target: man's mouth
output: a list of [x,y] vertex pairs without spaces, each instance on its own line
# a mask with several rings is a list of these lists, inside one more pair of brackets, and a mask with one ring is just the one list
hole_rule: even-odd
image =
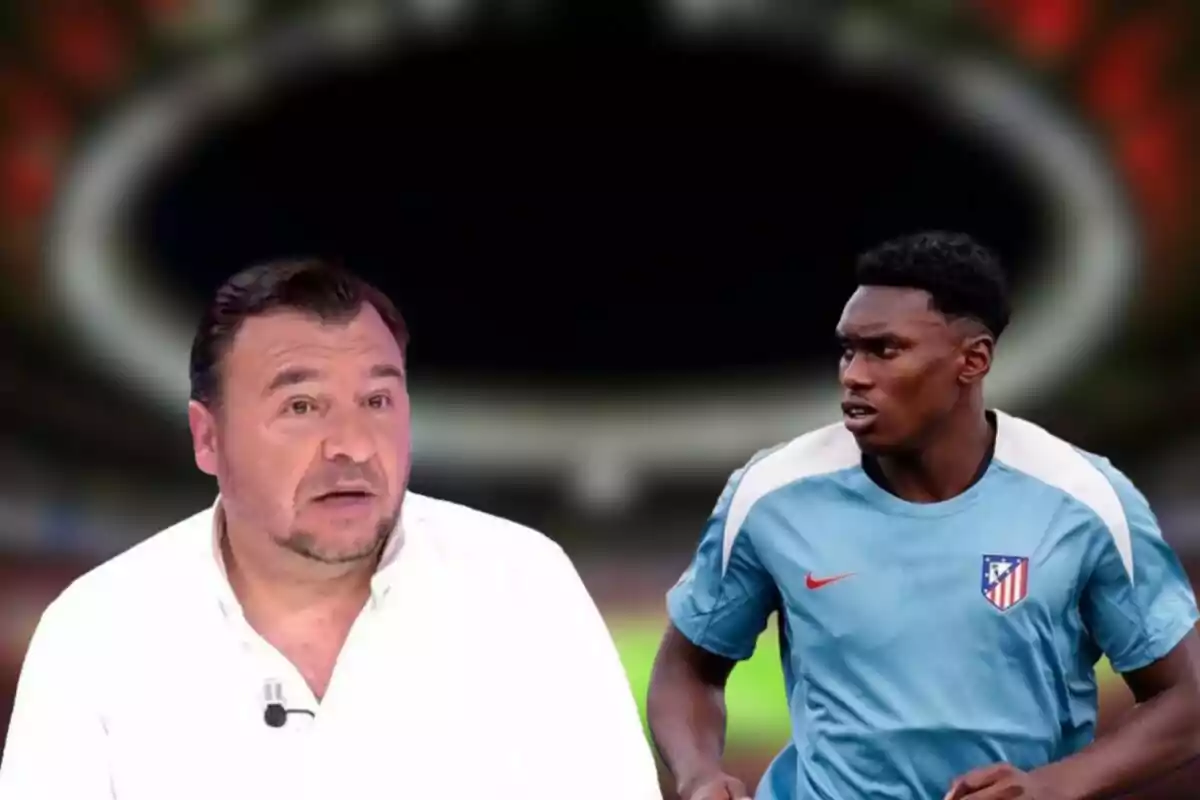
[[857,433],[865,431],[876,419],[878,412],[875,407],[863,401],[851,400],[842,403],[842,408],[844,423],[851,432]]
[[875,407],[865,401],[853,400],[849,400],[842,403],[841,408],[844,416],[852,418],[860,418],[878,413]]
[[315,502],[331,505],[354,504],[368,501],[374,498],[374,493],[364,489],[340,489],[321,493],[314,498]]

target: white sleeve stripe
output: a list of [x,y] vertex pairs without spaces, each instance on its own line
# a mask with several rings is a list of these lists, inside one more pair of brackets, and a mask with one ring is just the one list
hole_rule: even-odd
[[760,499],[783,487],[802,479],[830,473],[855,466],[860,462],[861,454],[856,442],[842,424],[838,423],[803,435],[747,467],[730,503],[723,532],[722,551],[722,575],[726,573],[736,539],[751,510]]
[[1119,496],[1106,475],[1071,445],[1032,423],[997,412],[998,428],[995,458],[1013,468],[1064,492],[1092,510],[1101,519],[1111,536],[1131,583],[1134,579],[1134,559],[1130,525]]

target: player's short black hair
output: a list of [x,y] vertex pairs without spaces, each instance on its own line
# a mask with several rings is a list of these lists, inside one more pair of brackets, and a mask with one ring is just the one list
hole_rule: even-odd
[[920,289],[930,294],[934,308],[947,316],[976,320],[998,339],[1008,325],[1011,311],[1007,278],[998,258],[992,251],[963,232],[927,231],[890,240],[862,254],[856,262],[856,279],[859,286],[879,286]]
[[348,322],[367,304],[373,306],[387,325],[404,352],[408,343],[408,328],[401,313],[384,293],[338,264],[314,258],[268,262],[250,267],[234,275],[219,287],[198,325],[191,349],[189,367],[192,399],[210,406],[220,403],[221,363],[243,322],[249,318],[280,311],[296,311],[309,314],[325,322]]

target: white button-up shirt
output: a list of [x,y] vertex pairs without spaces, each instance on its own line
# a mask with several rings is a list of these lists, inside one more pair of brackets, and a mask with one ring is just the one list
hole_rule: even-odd
[[[295,667],[247,624],[226,578],[215,543],[219,505],[159,533],[80,578],[48,607],[34,635],[23,667],[0,774],[0,800],[157,800],[387,798],[554,800],[661,800],[656,768],[610,634],[569,559],[557,545],[531,529],[454,504],[408,493],[400,524],[375,576],[370,599],[348,636],[324,698],[318,703]],[[281,728],[264,722],[266,704],[278,698],[289,709],[309,710],[314,716],[292,713]]]

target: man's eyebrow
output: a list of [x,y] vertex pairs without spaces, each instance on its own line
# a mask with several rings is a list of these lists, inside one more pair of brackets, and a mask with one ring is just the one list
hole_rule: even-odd
[[403,369],[393,364],[379,364],[372,367],[369,374],[373,378],[392,378],[402,382],[406,379]]
[[842,345],[881,345],[902,346],[911,345],[914,340],[895,331],[880,330],[876,331],[867,331],[837,332],[837,342]]
[[264,390],[264,395],[269,395],[282,388],[292,386],[313,380],[319,376],[319,372],[313,368],[293,367],[284,369],[276,374]]
[[[264,395],[270,395],[280,389],[311,381],[320,377],[320,371],[312,368],[304,367],[290,367],[282,370],[276,374],[264,390]],[[391,378],[403,382],[405,378],[404,370],[393,364],[377,364],[370,369],[369,373],[371,378],[382,379]]]
[[837,338],[844,341],[860,341],[898,338],[898,334],[894,331],[888,330],[881,327],[868,327],[870,328],[844,330],[839,328],[835,333]]

